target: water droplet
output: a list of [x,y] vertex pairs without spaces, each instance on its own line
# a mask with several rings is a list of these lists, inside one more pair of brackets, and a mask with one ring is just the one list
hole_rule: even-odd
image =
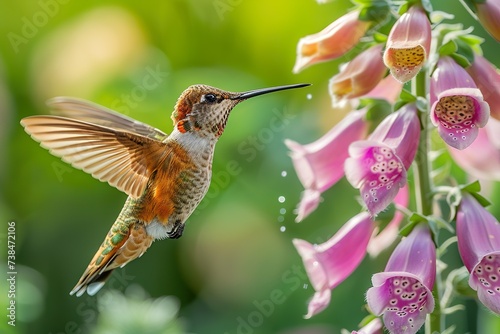
[[307,96],[306,96],[308,100],[311,100],[312,98],[312,94],[307,94]]
[[285,208],[281,208],[280,210],[280,214],[284,215],[286,213],[286,209]]
[[278,222],[283,222],[284,221],[284,217],[283,216],[279,216],[278,218]]
[[287,171],[282,171],[281,174],[282,177],[286,177],[287,175]]
[[284,196],[279,196],[278,200],[280,203],[284,203],[286,199]]
[[303,289],[307,289],[308,288],[308,284],[306,282],[303,286]]
[[286,231],[286,227],[285,226],[281,226],[280,229],[281,232],[285,232]]

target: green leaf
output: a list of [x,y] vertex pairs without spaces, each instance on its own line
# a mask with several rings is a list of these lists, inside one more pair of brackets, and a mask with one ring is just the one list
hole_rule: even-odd
[[475,192],[470,194],[484,207],[490,206],[491,204],[491,202],[487,199],[478,193]]
[[451,40],[446,43],[440,46],[438,50],[439,55],[443,56],[447,56],[452,54],[456,52],[458,48],[457,45],[454,40]]
[[411,217],[409,219],[409,223],[400,229],[399,234],[402,236],[408,236],[416,225],[423,222],[428,222],[427,218],[417,213],[413,213]]
[[413,102],[416,101],[416,97],[409,91],[405,89],[403,89],[400,94],[399,99],[403,101],[409,102]]
[[474,53],[473,48],[460,37],[455,40],[458,46],[457,53],[464,57],[468,60],[469,64],[473,63],[474,59]]
[[463,191],[470,192],[468,193],[473,193],[481,191],[481,187],[480,182],[476,180],[468,184],[460,186],[460,189]]
[[367,111],[365,119],[371,121],[375,121],[378,123],[388,115],[392,112],[392,107],[390,103],[383,99],[365,98],[360,98],[360,106],[367,109]]
[[387,41],[388,37],[388,36],[377,31],[375,32],[374,32],[372,36],[373,36],[374,41],[378,43],[385,43]]
[[373,22],[382,23],[386,21],[390,13],[390,9],[386,1],[378,1],[369,6],[361,6],[360,11],[359,19],[363,21],[369,21]]
[[460,54],[456,53],[454,53],[450,55],[455,61],[457,64],[464,68],[466,68],[470,66],[471,64],[468,59],[464,56]]

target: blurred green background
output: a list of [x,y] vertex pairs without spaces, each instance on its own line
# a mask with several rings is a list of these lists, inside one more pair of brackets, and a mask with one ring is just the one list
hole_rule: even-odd
[[[5,333],[178,333],[339,333],[341,328],[355,329],[366,313],[363,308],[365,291],[370,285],[371,274],[381,270],[390,252],[385,252],[376,260],[366,259],[358,270],[333,292],[331,305],[327,310],[310,320],[303,320],[308,300],[314,293],[290,240],[297,237],[316,243],[326,240],[360,208],[355,199],[357,192],[344,180],[324,194],[324,204],[303,223],[295,224],[293,212],[302,190],[282,141],[287,137],[303,143],[314,141],[342,117],[342,113],[331,109],[327,88],[328,80],[346,58],[312,67],[297,75],[292,74],[296,45],[300,37],[317,32],[344,13],[351,3],[341,0],[321,6],[311,0],[291,1],[237,0],[175,0],[160,2],[115,1],[19,0],[3,6],[0,16],[0,239],[2,268],[5,268],[7,222],[15,222],[16,250],[16,327],[8,326],[5,315],[9,300],[4,278],[0,298],[0,332]],[[181,239],[156,242],[143,257],[116,271],[98,296],[77,298],[69,294],[121,209],[126,195],[53,157],[26,134],[19,123],[21,117],[48,112],[45,102],[50,97],[66,95],[92,100],[168,132],[172,129],[170,116],[177,97],[190,84],[203,83],[234,91],[238,91],[300,82],[313,83],[312,87],[260,97],[239,105],[233,113],[215,152],[212,186],[204,201],[188,221],[184,235]],[[486,56],[498,54],[499,47],[455,0],[436,1],[436,6],[451,7],[459,17],[476,27],[476,32],[486,38],[485,51]],[[477,307],[470,301],[471,311],[451,319],[466,332],[475,332]],[[494,318],[480,309],[481,323],[487,326]]]

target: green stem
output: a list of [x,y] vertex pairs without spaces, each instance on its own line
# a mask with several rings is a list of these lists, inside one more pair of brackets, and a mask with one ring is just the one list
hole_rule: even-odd
[[[429,110],[419,111],[419,113],[422,129],[419,141],[419,145],[415,159],[414,172],[416,203],[416,208],[418,213],[424,216],[428,216],[432,214],[432,200],[433,188],[430,173],[430,169],[428,157],[430,152],[429,137]],[[440,307],[440,299],[442,295],[443,286],[440,273],[437,271],[433,293],[435,304],[434,312],[430,314],[426,324],[426,333],[431,334],[436,332],[439,333],[444,330],[445,323],[445,319]],[[427,76],[427,72],[423,70],[412,80],[412,91],[415,96],[426,99],[427,94],[426,88]]]

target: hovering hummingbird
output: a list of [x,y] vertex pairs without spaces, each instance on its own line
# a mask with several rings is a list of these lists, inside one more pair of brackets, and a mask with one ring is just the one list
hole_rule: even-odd
[[86,292],[90,295],[96,294],[102,287],[112,271],[143,255],[155,239],[176,238],[181,237],[187,219],[204,197],[210,185],[212,162],[215,144],[224,131],[229,114],[237,104],[249,98],[282,90],[304,87],[310,84],[296,84],[235,93],[204,85],[194,85],[187,88],[178,99],[171,117],[175,127],[170,135],[148,125],[91,102],[67,97],[57,97],[47,102],[56,115],[32,116],[20,120],[26,132],[52,154],[59,157],[76,168],[80,169],[126,193],[128,197],[121,212],[78,282],[70,293],[80,296]]

